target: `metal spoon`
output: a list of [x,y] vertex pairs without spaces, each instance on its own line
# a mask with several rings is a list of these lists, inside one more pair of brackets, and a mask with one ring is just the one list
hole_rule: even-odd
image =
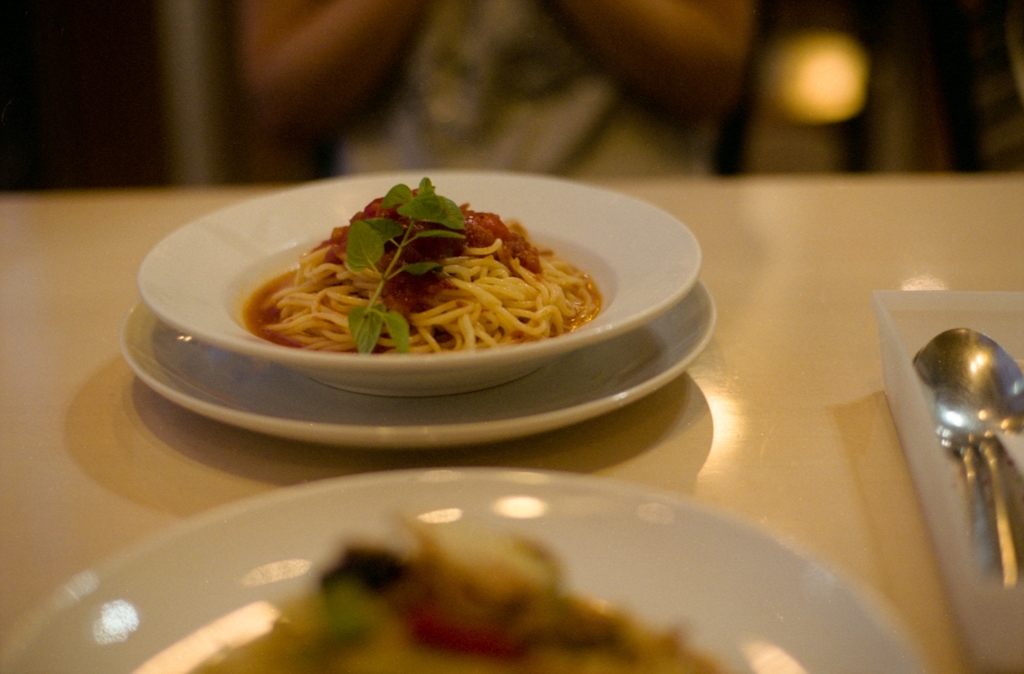
[[[983,334],[964,328],[942,332],[917,353],[914,359],[915,370],[933,395],[933,408],[938,424],[936,430],[944,446],[953,450],[964,462],[969,491],[974,499],[984,492],[991,507],[1004,587],[1018,583],[1019,561],[1004,479],[1002,458],[996,433],[1009,429],[1007,419],[1013,416],[1013,401],[1024,396],[1024,377],[1016,363],[999,345]],[[974,452],[979,452],[984,459],[979,465]],[[986,481],[979,468],[989,473]]]

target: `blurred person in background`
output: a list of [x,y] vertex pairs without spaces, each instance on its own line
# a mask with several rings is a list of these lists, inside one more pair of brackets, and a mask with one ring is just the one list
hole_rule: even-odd
[[241,0],[239,43],[242,81],[262,128],[271,136],[294,146],[321,149],[320,175],[403,169],[455,168],[514,170],[583,176],[703,173],[711,171],[719,127],[738,102],[754,28],[754,0]]
[[959,168],[967,170],[1024,170],[1024,0],[947,0],[935,4],[932,10],[938,65],[948,105]]

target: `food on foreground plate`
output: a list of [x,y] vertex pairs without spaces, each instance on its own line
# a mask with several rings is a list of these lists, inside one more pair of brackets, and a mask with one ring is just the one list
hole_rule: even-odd
[[255,641],[217,655],[195,674],[305,674],[332,672],[351,674],[391,673],[556,674],[718,673],[711,660],[687,648],[677,633],[652,630],[606,604],[570,594],[561,587],[558,565],[549,553],[530,541],[456,524],[426,525],[416,522],[410,525],[417,541],[409,555],[376,545],[350,544],[338,565],[323,576],[319,591],[286,605],[272,631]]
[[542,339],[566,333],[591,320],[600,310],[600,295],[589,277],[550,251],[536,249],[518,223],[505,223],[497,214],[474,211],[437,194],[430,180],[425,177],[414,191],[401,183],[354,215],[349,225],[333,229],[331,237],[301,257],[298,269],[265,284],[248,302],[243,314],[247,328],[257,336],[288,346],[329,351],[387,352],[436,352],[474,349]]

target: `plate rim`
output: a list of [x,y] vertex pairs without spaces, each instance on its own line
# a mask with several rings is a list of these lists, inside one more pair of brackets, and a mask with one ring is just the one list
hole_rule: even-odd
[[393,426],[338,424],[278,418],[204,401],[172,388],[157,379],[131,355],[128,332],[135,312],[149,309],[141,302],[132,307],[122,321],[119,340],[123,357],[135,374],[149,387],[164,398],[201,416],[244,429],[286,439],[348,447],[384,450],[426,450],[516,439],[554,430],[595,418],[642,399],[662,388],[683,374],[711,342],[717,323],[717,307],[709,290],[699,279],[690,293],[700,293],[707,307],[707,316],[699,336],[690,350],[665,370],[629,388],[594,400],[524,416],[495,420],[433,425]]
[[[425,477],[432,474],[455,473],[458,479],[476,483],[515,484],[537,484],[535,475],[554,488],[564,485],[606,497],[635,500],[650,500],[728,528],[748,540],[776,548],[784,554],[830,574],[866,620],[905,655],[914,671],[928,672],[923,655],[891,604],[878,590],[827,563],[806,546],[772,531],[751,519],[700,501],[685,493],[611,476],[552,469],[482,466],[437,466],[433,467],[376,470],[333,477],[277,488],[220,505],[178,521],[116,550],[80,572],[91,571],[100,580],[128,571],[145,558],[207,528],[279,506],[335,493],[340,499],[347,492],[357,491],[371,486],[436,482]],[[78,600],[68,593],[73,578],[55,588],[15,621],[12,631],[0,641],[0,669],[17,662],[17,655],[44,633],[47,623]]]

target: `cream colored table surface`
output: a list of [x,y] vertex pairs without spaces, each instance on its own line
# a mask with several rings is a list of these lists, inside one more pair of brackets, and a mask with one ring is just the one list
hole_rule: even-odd
[[315,446],[261,436],[202,418],[162,399],[135,378],[119,354],[118,324],[137,300],[135,273],[146,252],[169,232],[204,213],[271,188],[70,192],[0,195],[0,641],[10,634],[19,617],[67,579],[135,541],[206,509],[294,483],[365,471],[436,465],[521,466],[607,475],[680,492],[762,526],[859,582],[892,610],[935,673],[968,671],[882,387],[878,339],[870,302],[871,290],[940,285],[955,290],[1024,290],[1024,176],[923,176],[646,180],[614,182],[606,185],[654,203],[680,217],[698,237],[705,253],[701,278],[715,298],[720,316],[714,339],[685,376],[632,406],[568,429],[513,442],[448,451],[387,452]]

